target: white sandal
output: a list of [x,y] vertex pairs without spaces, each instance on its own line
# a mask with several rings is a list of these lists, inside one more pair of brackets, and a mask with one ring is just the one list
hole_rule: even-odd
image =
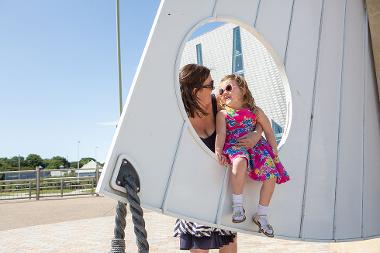
[[259,215],[256,212],[251,220],[259,227],[259,233],[262,233],[269,237],[274,237],[274,232],[273,228],[269,223],[265,225],[261,225],[260,220],[259,222],[259,217],[261,216],[261,217],[265,216],[266,217],[268,215]]
[[245,211],[243,207],[241,211],[241,209],[239,209],[233,212],[232,217],[232,222],[235,223],[240,223],[245,221],[246,220]]

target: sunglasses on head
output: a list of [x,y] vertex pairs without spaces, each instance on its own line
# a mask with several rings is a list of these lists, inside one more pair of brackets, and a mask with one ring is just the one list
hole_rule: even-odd
[[231,84],[227,84],[225,88],[226,89],[220,88],[219,91],[219,95],[223,95],[224,91],[230,91],[228,92],[232,91],[232,85]]
[[209,84],[203,85],[199,88],[210,88],[208,89],[214,90],[215,86],[214,88],[214,81],[212,80]]

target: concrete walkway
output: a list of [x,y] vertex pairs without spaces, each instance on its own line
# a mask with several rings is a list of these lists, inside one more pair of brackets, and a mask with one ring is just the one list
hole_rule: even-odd
[[[74,198],[54,199],[45,199],[38,201],[0,201],[0,253],[26,252],[41,253],[49,252],[60,253],[67,252],[74,253],[109,252],[111,239],[113,235],[115,206],[116,202],[108,198],[98,197],[78,197]],[[330,243],[308,242],[273,239],[257,236],[238,234],[239,252],[246,253],[250,252],[255,253],[279,253],[283,252],[296,253],[318,253],[322,252],[331,253],[355,253],[359,252],[374,253],[380,253],[380,239],[376,239],[354,242]],[[178,252],[178,239],[172,237],[172,231],[175,218],[170,217],[146,210],[144,214],[150,247],[150,252]],[[126,233],[127,252],[137,252],[131,218],[128,214]]]

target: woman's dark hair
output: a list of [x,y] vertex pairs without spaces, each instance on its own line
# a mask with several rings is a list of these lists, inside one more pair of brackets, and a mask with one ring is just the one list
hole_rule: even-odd
[[[210,74],[210,70],[206,67],[200,65],[194,64],[188,64],[181,68],[179,75],[179,81],[180,85],[181,95],[188,117],[195,117],[195,113],[198,117],[203,116],[209,115],[200,107],[196,93]],[[196,92],[193,90],[196,89]]]

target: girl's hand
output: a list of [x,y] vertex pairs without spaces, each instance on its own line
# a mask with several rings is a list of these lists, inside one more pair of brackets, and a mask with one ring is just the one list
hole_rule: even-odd
[[277,156],[278,156],[278,152],[279,152],[276,146],[274,149],[273,147],[273,153]]
[[259,141],[261,137],[261,133],[257,132],[258,131],[253,131],[237,139],[237,146],[243,147],[246,148],[251,148],[255,146],[258,141]]
[[226,157],[219,151],[214,152],[216,153],[219,164],[223,166],[228,166],[228,163]]

